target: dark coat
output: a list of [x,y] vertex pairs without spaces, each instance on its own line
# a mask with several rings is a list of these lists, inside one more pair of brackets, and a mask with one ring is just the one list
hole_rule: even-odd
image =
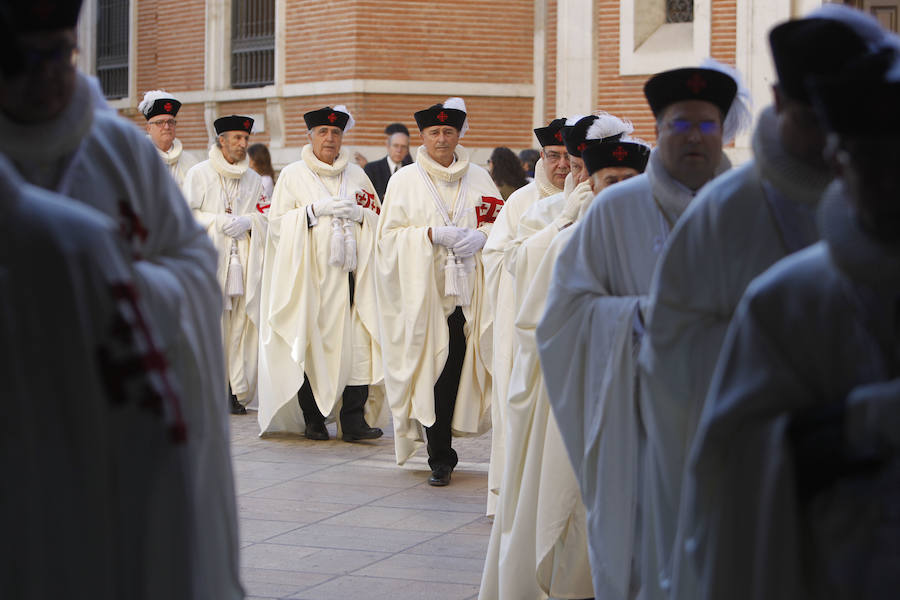
[[[364,170],[372,183],[381,201],[383,202],[388,181],[391,176],[390,168],[389,167],[387,157],[383,157],[382,159],[367,163]],[[403,161],[401,166],[405,166],[412,163],[411,155],[407,154]]]

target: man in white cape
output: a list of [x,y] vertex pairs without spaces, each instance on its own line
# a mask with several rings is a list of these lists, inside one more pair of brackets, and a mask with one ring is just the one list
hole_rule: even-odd
[[468,127],[465,103],[458,97],[414,113],[423,141],[414,164],[402,168],[389,180],[385,201],[376,236],[376,284],[384,359],[386,391],[394,422],[396,459],[402,465],[423,442],[422,426],[427,434],[431,486],[446,486],[459,459],[452,445],[451,433],[470,435],[483,432],[489,422],[490,376],[481,334],[489,328],[492,315],[484,314],[482,248],[503,202],[487,171],[469,162],[469,153],[458,143]]
[[688,573],[699,585],[683,591],[677,578],[673,597],[704,600],[713,598],[795,600],[821,598],[870,600],[894,597],[900,584],[897,542],[900,525],[897,515],[900,380],[898,302],[900,298],[900,171],[896,168],[900,120],[895,108],[900,99],[900,60],[893,49],[846,64],[844,73],[822,75],[811,96],[829,135],[825,150],[838,176],[825,192],[820,213],[822,241],[779,262],[750,284],[728,330],[688,463],[683,496],[685,553],[675,578]]
[[[175,389],[152,330],[147,324],[114,223],[96,210],[23,182],[10,163],[0,155],[0,332],[0,344],[6,351],[0,369],[15,416],[0,424],[0,453],[6,474],[16,480],[3,491],[0,531],[6,551],[0,570],[0,587],[7,597],[25,600],[70,596],[73,590],[89,590],[93,599],[189,598],[192,546],[190,497],[180,393]],[[47,360],[47,349],[66,360]],[[47,577],[48,564],[53,566],[53,577]]]
[[734,78],[714,68],[683,68],[657,74],[645,84],[645,94],[657,120],[657,146],[652,152],[645,173],[604,190],[593,203],[557,261],[547,305],[536,332],[547,392],[587,508],[591,570],[596,598],[636,598],[642,587],[638,496],[641,452],[645,440],[636,400],[636,357],[642,331],[642,314],[656,261],[670,230],[700,188],[729,164],[722,151],[722,126],[738,88]]
[[163,90],[147,91],[139,104],[138,109],[147,121],[146,126],[147,133],[179,187],[183,185],[186,174],[199,161],[190,153],[184,151],[181,140],[176,137],[177,115],[181,107],[182,103],[173,96]]
[[510,194],[498,215],[482,252],[485,274],[484,302],[486,311],[494,314],[493,326],[484,333],[491,338],[484,341],[492,347],[492,358],[490,368],[492,379],[491,411],[492,429],[491,451],[488,478],[487,515],[494,515],[504,464],[504,416],[509,374],[512,367],[513,328],[514,313],[507,308],[513,304],[512,275],[503,267],[506,248],[515,237],[518,223],[522,215],[537,200],[560,193],[570,169],[568,155],[562,140],[562,128],[566,121],[563,117],[551,121],[547,126],[534,129],[535,135],[541,145],[540,158],[535,165],[535,180]]
[[221,318],[230,410],[234,414],[246,414],[246,405],[256,405],[260,287],[267,226],[266,212],[269,203],[264,193],[262,179],[249,165],[247,149],[254,119],[246,116],[230,115],[214,120],[216,139],[209,151],[209,159],[194,166],[185,177],[184,192],[194,216],[210,237],[218,253],[217,277],[223,293],[224,309]]
[[345,442],[381,437],[381,429],[369,426],[364,413],[368,405],[372,420],[380,413],[381,397],[373,393],[373,401],[368,403],[371,386],[380,386],[383,377],[376,310],[373,261],[377,215],[380,205],[374,189],[361,167],[350,162],[348,153],[342,146],[343,133],[354,125],[349,111],[343,105],[318,109],[304,114],[310,142],[302,148],[300,160],[289,165],[281,172],[273,197],[263,285],[263,321],[260,364],[261,377],[259,422],[262,433],[282,431],[301,432],[310,440],[329,440],[325,421],[341,400],[340,429]]
[[[215,275],[216,251],[192,216],[177,186],[149,140],[132,124],[104,108],[97,111],[88,78],[78,73],[70,59],[76,46],[77,2],[48,1],[37,4],[25,2],[5,3],[0,9],[0,19],[9,34],[1,36],[8,49],[0,63],[0,151],[8,157],[24,180],[91,206],[115,221],[125,244],[136,287],[183,398],[182,410],[186,428],[190,518],[186,527],[195,543],[192,547],[190,598],[235,599],[244,596],[239,580],[237,525],[227,415],[222,399],[225,392],[220,331],[221,292]],[[41,56],[37,62],[26,62],[22,56]]]
[[[556,258],[597,191],[615,182],[638,174],[646,164],[650,149],[642,144],[620,140],[622,135],[632,130],[630,124],[610,115],[584,117],[563,129],[576,186],[567,199],[564,210],[542,230],[528,238],[517,250],[521,257],[516,263],[516,351],[509,388],[507,434],[511,443],[503,473],[504,494],[500,496],[483,573],[480,598],[586,598],[593,595],[587,545],[585,512],[577,482],[546,396],[533,330],[543,311]],[[587,167],[587,157],[591,151],[599,151]],[[608,164],[611,151],[622,157]]]
[[832,176],[823,159],[824,134],[815,117],[803,83],[808,76],[830,71],[865,51],[866,43],[850,29],[836,20],[813,18],[787,22],[773,29],[769,38],[778,78],[774,106],[763,111],[753,136],[754,160],[705,187],[670,236],[651,287],[647,332],[641,351],[641,414],[654,436],[648,437],[645,527],[654,531],[655,546],[646,548],[652,571],[660,574],[653,597],[665,597],[670,586],[683,469],[728,323],[749,281],[780,259],[818,240],[815,216],[820,198]]

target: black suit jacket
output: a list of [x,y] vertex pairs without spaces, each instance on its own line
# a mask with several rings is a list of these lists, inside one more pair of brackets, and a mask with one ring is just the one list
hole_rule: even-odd
[[[389,178],[392,177],[388,163],[387,156],[379,160],[367,163],[364,170],[372,183],[381,201],[383,202]],[[401,165],[405,166],[412,163],[411,157],[408,153]]]

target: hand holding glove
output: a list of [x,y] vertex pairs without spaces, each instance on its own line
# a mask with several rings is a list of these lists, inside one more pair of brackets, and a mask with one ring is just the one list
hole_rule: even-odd
[[453,226],[442,226],[432,228],[432,241],[433,245],[441,245],[450,248],[464,235],[466,229]]
[[354,201],[350,199],[344,199],[335,203],[333,210],[333,216],[339,218],[348,219],[357,222],[362,222],[363,218],[362,208]]
[[251,228],[252,224],[251,217],[243,216],[232,217],[232,220],[223,226],[222,231],[227,235],[233,238],[237,238],[242,236]]
[[482,232],[476,229],[462,229],[462,234],[458,241],[452,247],[453,251],[459,258],[465,258],[473,255],[481,249],[486,242],[487,236]]

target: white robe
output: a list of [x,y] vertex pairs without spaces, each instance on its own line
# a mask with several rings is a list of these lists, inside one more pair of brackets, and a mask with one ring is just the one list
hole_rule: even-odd
[[243,597],[239,577],[236,506],[231,465],[220,330],[221,294],[215,273],[216,253],[207,235],[195,221],[178,188],[150,142],[133,124],[106,110],[94,110],[87,78],[79,73],[74,95],[68,106],[52,121],[33,125],[18,124],[0,114],[0,151],[8,155],[26,179],[89,205],[115,220],[131,254],[134,280],[184,398],[191,399],[183,405],[188,437],[189,477],[193,502],[189,534],[198,541],[193,554],[192,598],[226,599]]
[[[100,600],[171,598],[190,598],[192,549],[190,495],[184,442],[172,439],[183,397],[165,395],[166,366],[155,364],[154,331],[140,327],[143,309],[139,301],[120,293],[134,284],[113,222],[93,209],[22,182],[10,164],[0,156],[0,356],[0,378],[4,382],[6,401],[15,414],[0,423],[0,454],[7,483],[0,495],[0,535],[5,551],[0,565],[0,587],[5,597],[26,600],[66,597],[78,590]],[[148,400],[164,400],[154,407]]]
[[[256,405],[260,287],[267,226],[267,201],[263,192],[261,177],[250,168],[247,160],[228,166],[219,148],[213,146],[210,150],[210,159],[198,164],[188,172],[183,188],[194,217],[206,230],[218,253],[217,278],[224,294],[230,265],[232,260],[232,245],[236,245],[238,259],[241,266],[244,295],[232,298],[229,310],[227,298],[221,317],[227,380],[234,395],[245,405]],[[223,187],[230,180],[238,179],[231,215],[250,217],[251,228],[246,235],[233,239],[221,230],[228,203],[227,194],[232,192]]]
[[184,152],[182,143],[179,139],[175,138],[172,146],[168,151],[164,151],[157,149],[159,156],[168,167],[170,173],[185,195],[187,195],[187,190],[184,186],[184,180],[189,170],[199,162],[190,152]]
[[[348,162],[348,152],[343,148],[332,166],[316,159],[310,145],[305,145],[301,159],[285,167],[278,180],[272,202],[263,281],[259,421],[261,432],[304,432],[305,426],[296,395],[307,375],[318,407],[323,415],[330,416],[347,385],[379,385],[383,378],[374,286],[374,235],[380,207],[372,184],[359,166]],[[349,302],[349,274],[340,267],[329,264],[333,217],[318,217],[315,225],[309,226],[307,208],[315,202],[337,196],[345,177],[344,193],[364,208],[362,224],[353,223],[357,252],[357,268],[352,273],[355,284],[353,307]],[[380,395],[376,394],[366,407],[373,425],[380,411]]]
[[537,329],[538,346],[550,402],[559,425],[587,507],[592,576],[596,598],[636,598],[640,588],[640,537],[638,514],[641,454],[644,443],[635,389],[637,351],[640,345],[639,316],[646,301],[654,268],[672,223],[676,222],[693,197],[692,192],[671,178],[654,150],[644,174],[605,189],[597,197],[557,262],[546,311]]
[[[739,305],[725,339],[687,467],[683,503],[685,551],[676,573],[674,598],[797,600],[817,598],[868,599],[895,597],[898,587],[896,466],[891,487],[876,492],[872,476],[844,479],[820,493],[804,507],[798,497],[792,445],[787,431],[792,415],[843,401],[860,386],[896,379],[900,366],[896,353],[898,325],[897,303],[900,298],[900,256],[895,248],[879,243],[862,231],[838,180],[827,190],[822,207],[822,242],[782,260],[751,283]],[[683,593],[678,583],[685,572],[700,585]],[[846,440],[860,439],[849,428]],[[871,444],[875,439],[871,432],[863,434]]]
[[515,237],[518,224],[523,214],[539,199],[561,192],[547,178],[543,162],[540,158],[535,166],[536,180],[513,192],[507,199],[498,215],[482,252],[485,274],[484,310],[494,314],[493,325],[487,333],[491,338],[492,358],[490,368],[492,379],[491,413],[492,425],[492,438],[488,480],[487,516],[494,514],[503,471],[504,457],[504,447],[503,426],[509,374],[512,368],[514,325],[514,311],[509,309],[516,304],[513,297],[512,276],[504,267],[504,259],[506,248]]
[[[514,282],[516,290],[515,355],[510,376],[504,436],[508,443],[499,499],[482,577],[480,598],[517,600],[553,598],[588,598],[593,592],[588,558],[585,513],[577,481],[547,399],[534,334],[535,328],[542,314],[549,290],[556,258],[576,228],[572,225],[560,231],[558,222],[550,222],[537,233],[522,241],[516,252],[519,256]],[[567,200],[587,207],[593,198],[589,181],[574,187]]]
[[647,586],[650,597],[664,597],[670,585],[671,555],[675,541],[682,472],[728,323],[749,281],[787,254],[816,241],[815,212],[820,197],[831,177],[827,170],[810,168],[785,153],[777,138],[774,114],[770,108],[763,113],[753,137],[755,160],[709,183],[697,197],[668,240],[651,288],[646,337],[641,349],[641,413],[648,429],[656,433],[648,439],[646,462],[648,484],[644,490],[645,527],[653,529],[656,543],[644,547],[647,572],[660,573],[659,586]]
[[[431,159],[423,146],[416,153],[416,162],[397,171],[389,181],[376,236],[376,285],[385,369],[385,386],[394,421],[396,460],[402,465],[424,442],[422,427],[433,426],[435,419],[433,388],[445,365],[449,351],[449,332],[446,319],[457,307],[456,296],[445,296],[444,267],[447,251],[443,246],[432,244],[427,235],[428,228],[446,225],[426,184],[422,179],[417,165],[422,164],[450,213],[461,179],[466,178],[467,194],[460,202],[460,226],[479,229],[488,235],[502,199],[488,172],[469,162],[468,151],[457,145],[455,162],[447,169]],[[480,250],[474,257],[474,270],[469,275],[472,292],[469,305],[464,306],[466,351],[451,428],[455,435],[472,435],[484,432],[489,424],[491,384],[487,358],[482,354],[483,332],[487,331],[492,317],[483,313],[483,269]]]

